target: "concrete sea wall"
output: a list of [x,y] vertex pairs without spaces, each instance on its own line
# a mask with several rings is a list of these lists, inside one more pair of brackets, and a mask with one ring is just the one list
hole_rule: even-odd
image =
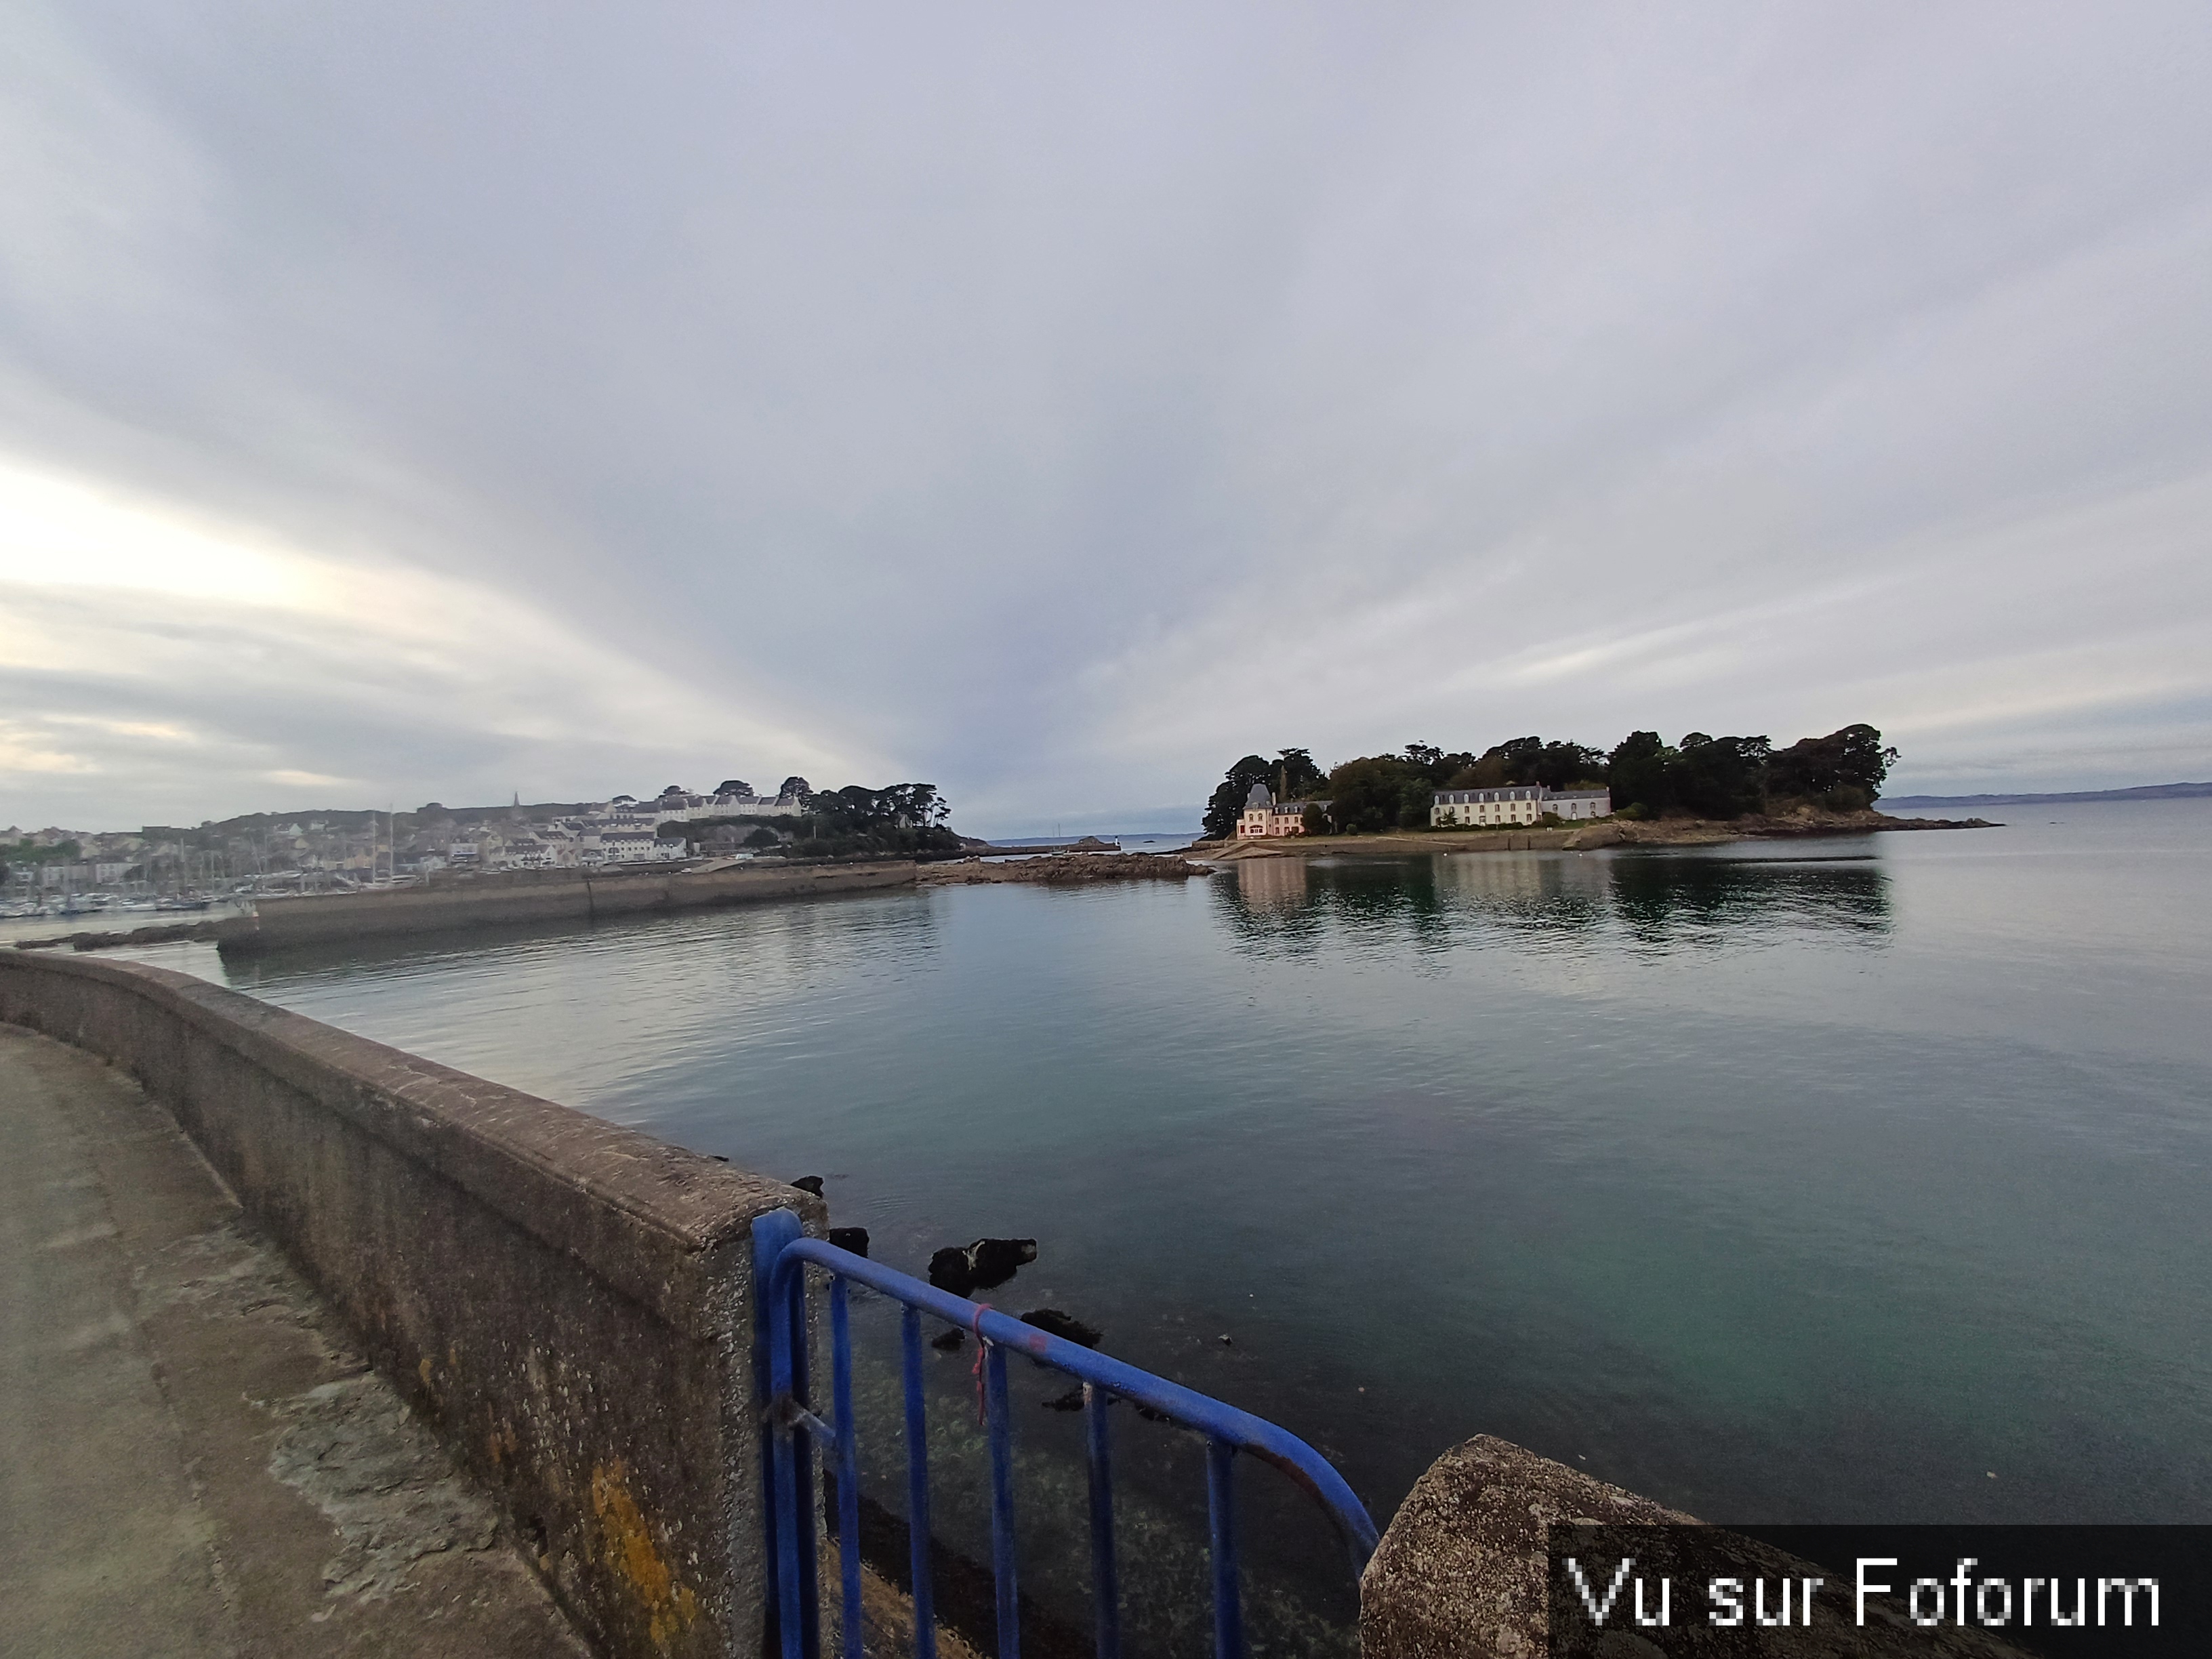
[[287,944],[371,935],[407,934],[536,921],[594,918],[914,884],[917,866],[909,860],[842,865],[732,867],[714,870],[645,870],[605,874],[556,870],[441,877],[425,885],[380,891],[264,900],[252,921],[224,925],[220,946],[226,953],[272,949]]
[[0,1018],[74,1044],[115,1063],[169,1108],[243,1205],[350,1325],[370,1356],[496,1502],[580,1629],[608,1654],[706,1656],[761,1651],[764,1582],[761,1546],[759,1433],[754,1397],[750,1222],[769,1210],[792,1208],[817,1232],[827,1218],[813,1195],[185,976],[143,965],[10,951],[0,956]]

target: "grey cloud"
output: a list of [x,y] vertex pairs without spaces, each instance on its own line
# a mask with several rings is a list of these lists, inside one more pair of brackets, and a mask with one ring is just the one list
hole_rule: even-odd
[[[258,523],[329,556],[398,560],[494,584],[640,659],[677,664],[774,725],[944,786],[981,828],[1200,798],[1227,757],[1286,741],[1340,756],[1420,737],[1471,743],[1539,728],[1607,741],[1634,724],[1806,731],[1863,716],[1906,731],[1909,775],[2064,783],[2093,762],[2035,735],[2094,725],[2094,763],[2185,770],[2206,682],[2130,681],[2126,658],[2209,619],[2192,482],[2212,476],[2212,325],[2200,301],[2212,221],[2211,21],[2195,6],[1710,9],[1688,17],[1621,5],[1537,15],[1451,8],[1126,8],[1090,17],[987,9],[391,6],[343,14],[211,7],[161,15],[85,3],[18,23],[14,76],[48,137],[7,165],[43,185],[1,213],[0,447]],[[358,720],[264,719],[246,698],[221,720],[298,769],[351,775],[387,763]],[[443,794],[505,791],[501,741],[415,713],[410,741],[458,774]],[[2029,695],[2048,653],[2069,661],[2069,702]],[[1582,650],[1596,665],[1547,679],[1515,667]],[[605,788],[584,752],[549,794]],[[192,676],[213,696],[229,672],[214,640]],[[1963,700],[1989,712],[1964,728],[1932,720]]]

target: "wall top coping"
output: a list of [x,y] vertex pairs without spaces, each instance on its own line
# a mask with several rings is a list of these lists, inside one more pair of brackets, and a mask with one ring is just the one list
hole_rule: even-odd
[[398,1145],[398,1149],[476,1192],[535,1231],[547,1222],[525,1192],[498,1178],[498,1164],[519,1164],[538,1177],[627,1214],[685,1254],[705,1252],[749,1235],[751,1220],[776,1208],[792,1208],[815,1229],[826,1222],[826,1206],[811,1194],[519,1090],[471,1075],[190,975],[147,964],[0,951],[0,975],[54,975],[104,982],[165,1006],[194,1028]]

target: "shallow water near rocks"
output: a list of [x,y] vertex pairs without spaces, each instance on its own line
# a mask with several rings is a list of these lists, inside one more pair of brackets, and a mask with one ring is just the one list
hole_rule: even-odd
[[[1705,1517],[1725,1521],[2212,1521],[2212,801],[2007,808],[2005,829],[1675,851],[1261,860],[1184,884],[928,889],[607,926],[297,951],[226,969],[203,945],[140,951],[336,1024],[782,1176],[823,1174],[836,1220],[871,1228],[876,1258],[921,1273],[933,1249],[989,1235],[1037,1237],[1040,1260],[989,1296],[1001,1308],[1060,1307],[1104,1329],[1107,1350],[1280,1422],[1334,1458],[1381,1521],[1437,1453],[1476,1431],[1500,1435]],[[1084,1629],[1078,1418],[1042,1409],[1062,1383],[1018,1379],[1032,1578]],[[1328,1645],[1305,1621],[1351,1606],[1333,1546],[1259,1467],[1242,1477],[1272,1645]],[[1127,1423],[1131,1529],[1186,1578],[1203,1630],[1202,1466],[1179,1436]],[[973,1431],[966,1352],[931,1357],[947,1446]],[[940,1483],[945,1528],[973,1539],[981,1512],[953,1446]],[[893,1363],[890,1322],[860,1310],[875,1367]],[[886,1429],[873,1490],[895,1501],[896,1437]]]

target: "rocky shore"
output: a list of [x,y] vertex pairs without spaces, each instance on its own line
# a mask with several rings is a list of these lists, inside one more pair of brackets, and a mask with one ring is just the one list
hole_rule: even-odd
[[1644,821],[1609,820],[1601,827],[1619,831],[1617,844],[1668,846],[1715,844],[1735,840],[1819,836],[1893,831],[1977,829],[2002,827],[1989,820],[1899,817],[1870,810],[1846,813],[1807,812],[1774,816],[1753,815],[1734,820],[1660,819]]
[[1020,883],[1067,884],[1133,879],[1182,879],[1212,873],[1207,866],[1175,855],[1139,854],[1083,854],[1014,859],[988,862],[979,858],[924,865],[915,877],[920,885]]
[[1844,813],[1811,811],[1775,816],[1753,815],[1733,820],[1668,818],[1651,820],[1608,819],[1576,828],[1536,828],[1522,825],[1336,836],[1199,843],[1188,850],[1193,856],[1218,861],[1330,854],[1392,854],[1476,851],[1590,850],[1615,846],[1705,846],[1747,840],[1868,834],[1883,831],[1973,829],[2001,826],[1979,818],[1952,820],[1898,817],[1870,810]]
[[117,946],[191,940],[218,941],[252,925],[250,918],[232,917],[183,923],[148,925],[128,930],[83,931],[12,941],[15,949],[29,950],[66,947],[82,951]]

